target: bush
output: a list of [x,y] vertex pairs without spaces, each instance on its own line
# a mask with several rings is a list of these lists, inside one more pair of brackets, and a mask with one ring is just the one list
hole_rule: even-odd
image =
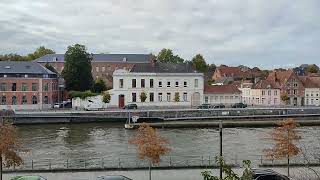
[[71,98],[75,98],[79,97],[80,99],[84,99],[88,97],[91,97],[99,95],[99,93],[94,93],[90,91],[83,91],[85,92],[77,91],[70,91],[69,94]]
[[175,102],[179,102],[180,100],[180,96],[178,92],[176,92],[175,95],[174,100]]
[[96,93],[100,93],[106,90],[107,88],[104,81],[101,77],[98,77],[95,82],[93,87],[93,91]]
[[111,97],[110,93],[107,91],[103,93],[103,102],[106,103],[110,103]]
[[145,92],[141,92],[140,97],[141,102],[145,102],[147,98],[147,96]]

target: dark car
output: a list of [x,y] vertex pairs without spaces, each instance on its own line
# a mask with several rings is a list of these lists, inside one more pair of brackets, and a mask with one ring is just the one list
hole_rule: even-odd
[[200,104],[202,105],[198,106],[198,109],[209,109],[213,108],[212,105],[208,104]]
[[242,103],[234,103],[236,104],[232,105],[232,108],[245,108],[248,106],[246,104]]
[[97,180],[133,180],[129,178],[121,175],[111,175],[109,176],[101,176],[96,179]]
[[290,179],[286,176],[278,173],[272,170],[266,170],[252,169],[251,171],[253,175],[253,179],[256,180],[288,180]]
[[138,108],[137,104],[129,104],[127,105],[126,105],[122,108],[125,109],[137,109]]
[[213,109],[214,107],[214,109],[225,108],[225,105],[221,104],[216,104],[218,105],[214,105]]

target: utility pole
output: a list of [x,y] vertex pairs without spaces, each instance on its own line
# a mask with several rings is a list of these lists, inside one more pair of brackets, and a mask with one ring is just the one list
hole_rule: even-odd
[[222,131],[223,127],[222,124],[222,120],[220,120],[219,124],[219,128],[220,142],[220,166],[219,164],[220,168],[220,180],[222,180],[222,176],[223,172],[222,174],[222,167],[223,169],[222,164],[222,159],[223,155],[222,151],[223,153],[222,148]]

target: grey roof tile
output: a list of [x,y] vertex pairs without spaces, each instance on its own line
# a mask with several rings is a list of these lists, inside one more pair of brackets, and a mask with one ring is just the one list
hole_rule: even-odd
[[35,62],[17,61],[0,61],[0,73],[3,74],[11,74],[15,73],[15,74],[19,73],[24,74],[55,74],[55,73],[47,69],[41,65]]
[[150,63],[146,63],[144,64],[135,64],[131,70],[131,72],[157,73],[197,73],[199,72],[195,71],[191,65],[182,63],[181,64],[165,63],[155,63],[154,65]]

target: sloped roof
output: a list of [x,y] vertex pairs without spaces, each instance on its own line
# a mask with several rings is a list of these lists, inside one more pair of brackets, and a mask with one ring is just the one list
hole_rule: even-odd
[[253,85],[252,89],[279,89],[279,86],[275,83],[271,81],[265,80],[261,80],[259,81],[255,84]]
[[270,73],[269,74],[267,78],[267,80],[272,82],[276,82],[280,84],[285,84],[292,74],[294,74],[294,71],[291,69],[284,71],[274,71]]
[[142,64],[135,64],[131,70],[130,72],[135,72],[154,73],[198,73],[198,72],[194,70],[194,69],[191,65],[183,63],[178,64],[168,63],[154,63],[156,64],[148,63],[144,63]]
[[299,76],[300,81],[301,81],[305,88],[320,88],[320,77],[313,77],[303,76]]
[[232,85],[205,85],[204,88],[204,93],[207,94],[241,94],[241,92],[236,86]]
[[[105,62],[124,63],[147,63],[151,61],[152,55],[150,54],[92,54],[92,61],[95,62]],[[46,55],[41,57],[33,61],[40,62],[64,62],[64,54],[48,54]]]
[[55,74],[55,73],[47,69],[41,65],[35,62],[19,61],[0,61],[0,73],[5,74],[49,74]]
[[250,74],[248,73],[240,70],[242,69],[238,67],[231,67],[221,66],[217,68],[220,72],[223,75],[227,76],[240,77],[247,76]]

